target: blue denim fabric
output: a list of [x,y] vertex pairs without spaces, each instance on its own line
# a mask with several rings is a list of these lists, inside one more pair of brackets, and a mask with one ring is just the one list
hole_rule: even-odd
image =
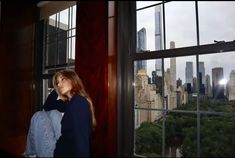
[[56,145],[56,141],[57,141],[61,134],[61,124],[62,114],[57,110],[52,110],[50,111],[39,111],[37,112],[32,116],[30,125],[27,137],[25,156],[36,155],[34,156],[41,157],[53,157],[54,150]]

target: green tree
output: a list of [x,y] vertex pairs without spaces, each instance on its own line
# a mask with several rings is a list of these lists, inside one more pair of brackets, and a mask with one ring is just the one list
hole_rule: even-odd
[[151,122],[143,122],[137,130],[136,128],[136,139],[135,137],[136,143],[136,148],[135,150],[136,154],[139,154],[152,157],[153,156],[157,156],[161,155],[162,143],[162,128],[159,124]]

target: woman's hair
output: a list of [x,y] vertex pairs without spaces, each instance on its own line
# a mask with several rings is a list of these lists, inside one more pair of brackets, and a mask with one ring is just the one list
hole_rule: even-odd
[[71,89],[70,93],[72,96],[79,95],[85,97],[88,102],[90,106],[90,108],[92,115],[92,124],[94,128],[96,126],[96,122],[94,108],[92,101],[89,95],[86,91],[83,84],[81,79],[79,77],[75,71],[71,70],[61,70],[63,71],[56,72],[53,77],[52,80],[53,86],[59,95],[61,96],[61,95],[58,90],[57,85],[57,80],[58,76],[62,76],[70,81],[72,85],[72,89]]

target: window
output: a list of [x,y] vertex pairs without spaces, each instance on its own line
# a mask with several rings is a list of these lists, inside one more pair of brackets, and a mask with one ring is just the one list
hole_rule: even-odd
[[[67,69],[74,69],[75,59],[75,51],[76,29],[76,2],[72,1],[68,2],[67,0],[63,2],[45,2],[44,7],[41,7],[41,18],[44,20],[43,29],[42,57],[40,58],[42,59],[40,72],[41,84],[40,88],[42,88],[42,100],[41,104],[43,104],[48,95],[51,91],[53,87],[52,82],[52,77],[54,73],[60,70]],[[58,3],[56,4],[50,4],[52,3]],[[58,5],[58,8],[54,7]],[[53,13],[50,12],[53,11]]]
[[234,132],[235,126],[235,65],[233,61],[235,57],[235,33],[234,24],[230,17],[235,16],[234,8],[235,2],[169,2],[152,1],[148,3],[136,1],[136,53],[131,54],[127,62],[133,63],[132,68],[134,70],[129,72],[129,80],[132,80],[133,85],[132,87],[134,92],[133,105],[126,105],[134,108],[133,121],[134,126],[133,135],[134,138],[133,155],[140,157],[147,156],[152,157],[187,157],[206,156],[210,157],[219,156],[234,156],[235,136]]

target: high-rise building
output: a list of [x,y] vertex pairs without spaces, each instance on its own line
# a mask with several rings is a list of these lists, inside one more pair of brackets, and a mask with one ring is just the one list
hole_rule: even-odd
[[228,97],[229,101],[234,100],[235,100],[235,70],[232,70],[230,74],[230,76],[228,84]]
[[202,82],[202,74],[203,73],[199,72],[199,77],[198,75],[199,79],[199,93],[202,95],[206,94],[205,93],[205,87],[203,83]]
[[[143,28],[139,30],[137,34],[137,52],[140,53],[143,51],[146,51],[146,30],[147,29]],[[145,69],[146,71],[147,66],[147,62],[146,60],[142,60],[140,61],[136,61],[134,64],[134,73],[136,76],[137,72],[141,69]]]
[[193,93],[197,92],[197,78],[195,77],[193,77],[192,91]]
[[[161,6],[159,5],[157,6],[155,6],[155,50],[162,50],[162,25],[161,10]],[[156,59],[155,62],[155,67],[156,73],[158,76],[162,76],[162,59]]]
[[199,62],[199,73],[201,73],[202,80],[202,84],[205,84],[205,69],[204,62]]
[[207,74],[205,77],[205,95],[209,97],[212,97],[212,90],[210,82],[210,76]]
[[224,98],[224,85],[220,84],[220,82],[223,78],[224,76],[223,72],[223,68],[221,67],[215,67],[217,68],[213,68],[212,71],[212,86],[213,98],[217,99]]
[[193,83],[193,62],[188,62],[190,61],[186,62],[185,75],[185,83],[188,84],[189,83],[192,87]]
[[[176,91],[176,59],[177,58],[174,57],[170,58],[170,75],[171,83],[170,83],[172,87],[173,91]],[[174,49],[175,47],[175,43],[176,42],[172,41],[170,43],[170,49]]]

